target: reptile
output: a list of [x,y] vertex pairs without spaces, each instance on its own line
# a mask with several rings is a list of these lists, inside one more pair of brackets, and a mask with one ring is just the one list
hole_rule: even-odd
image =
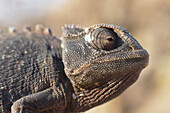
[[148,65],[149,57],[148,53],[127,30],[118,26],[107,24],[96,24],[89,27],[85,27],[83,26],[70,24],[63,26],[63,32],[60,39],[53,36],[51,30],[48,28],[44,28],[40,25],[36,27],[35,31],[32,31],[29,26],[25,26],[22,32],[17,31],[14,27],[9,29],[9,33],[0,32],[0,112],[4,113],[72,113],[83,112],[89,109],[102,104],[118,96],[136,81],[141,71]]

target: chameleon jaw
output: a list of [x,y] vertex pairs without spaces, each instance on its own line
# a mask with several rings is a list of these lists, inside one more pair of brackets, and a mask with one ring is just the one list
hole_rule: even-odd
[[[84,64],[84,65],[78,68],[71,69],[67,69],[67,67],[65,70],[67,74],[73,76],[77,76],[83,73],[83,71],[90,67],[90,65],[94,64],[95,63],[100,63],[100,64],[113,61],[124,60],[128,60],[135,59],[140,62],[144,60],[148,60],[147,61],[145,64],[143,64],[145,68],[148,64],[148,62],[149,55],[145,49],[141,49],[143,50],[137,50],[134,52],[130,52],[133,54],[129,54],[129,56],[126,54],[128,53],[121,54],[121,56],[117,55],[116,54],[114,58],[114,56],[110,56],[109,58],[105,58],[104,59],[105,55],[101,55],[92,59]],[[138,54],[141,53],[143,54]],[[112,54],[111,52],[110,54]],[[126,55],[127,57],[125,57]]]

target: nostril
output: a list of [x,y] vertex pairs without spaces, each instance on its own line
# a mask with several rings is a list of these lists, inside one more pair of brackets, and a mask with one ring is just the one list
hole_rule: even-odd
[[130,50],[134,50],[135,49],[131,46],[129,46]]

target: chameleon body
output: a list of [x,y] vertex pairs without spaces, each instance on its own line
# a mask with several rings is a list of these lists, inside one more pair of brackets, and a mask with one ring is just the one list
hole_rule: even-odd
[[17,32],[15,28],[9,29],[9,34],[1,33],[0,36],[0,112],[5,113],[58,113],[79,112],[83,112],[91,108],[104,103],[118,96],[132,84],[136,81],[140,73],[147,65],[149,56],[147,52],[129,33],[129,32],[118,26],[105,24],[97,24],[86,28],[78,25],[65,25],[63,28],[63,33],[61,39],[58,39],[52,35],[51,30],[48,28],[44,30],[42,26],[37,26],[35,32],[31,31],[30,27],[25,27],[23,32]]

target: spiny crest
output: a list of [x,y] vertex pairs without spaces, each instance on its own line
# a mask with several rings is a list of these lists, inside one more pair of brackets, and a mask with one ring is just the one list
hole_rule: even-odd
[[11,26],[11,27],[8,28],[8,30],[9,34],[13,34],[17,32],[16,28]]
[[44,30],[44,34],[49,35],[53,36],[52,35],[52,32],[50,28],[45,28]]
[[31,27],[27,25],[26,24],[23,28],[23,32],[27,33],[31,33]]
[[82,31],[86,28],[85,27],[80,25],[70,24],[67,25],[66,23],[62,28],[63,30],[76,29]]
[[65,24],[62,28],[63,32],[62,37],[67,38],[77,38],[82,36],[85,35],[85,27],[79,25],[69,24],[70,25]]
[[48,28],[43,29],[45,28],[40,24],[39,24],[35,26],[35,31],[38,35],[39,34],[52,35],[52,33],[51,29],[47,27]]
[[[43,34],[52,36],[52,32],[50,28],[45,28],[45,30],[43,26],[39,24],[40,25],[36,25],[35,27],[35,31],[32,31],[31,27],[29,25],[25,25],[23,28],[23,31],[19,32],[19,30],[18,32],[16,28],[12,26],[8,28],[8,34],[11,35],[24,35],[24,34],[28,35],[34,33],[40,35],[38,34]],[[4,31],[0,30],[0,33],[3,37],[3,32]]]
[[40,24],[39,24],[35,26],[35,33],[39,34],[43,33],[44,29],[44,27]]

